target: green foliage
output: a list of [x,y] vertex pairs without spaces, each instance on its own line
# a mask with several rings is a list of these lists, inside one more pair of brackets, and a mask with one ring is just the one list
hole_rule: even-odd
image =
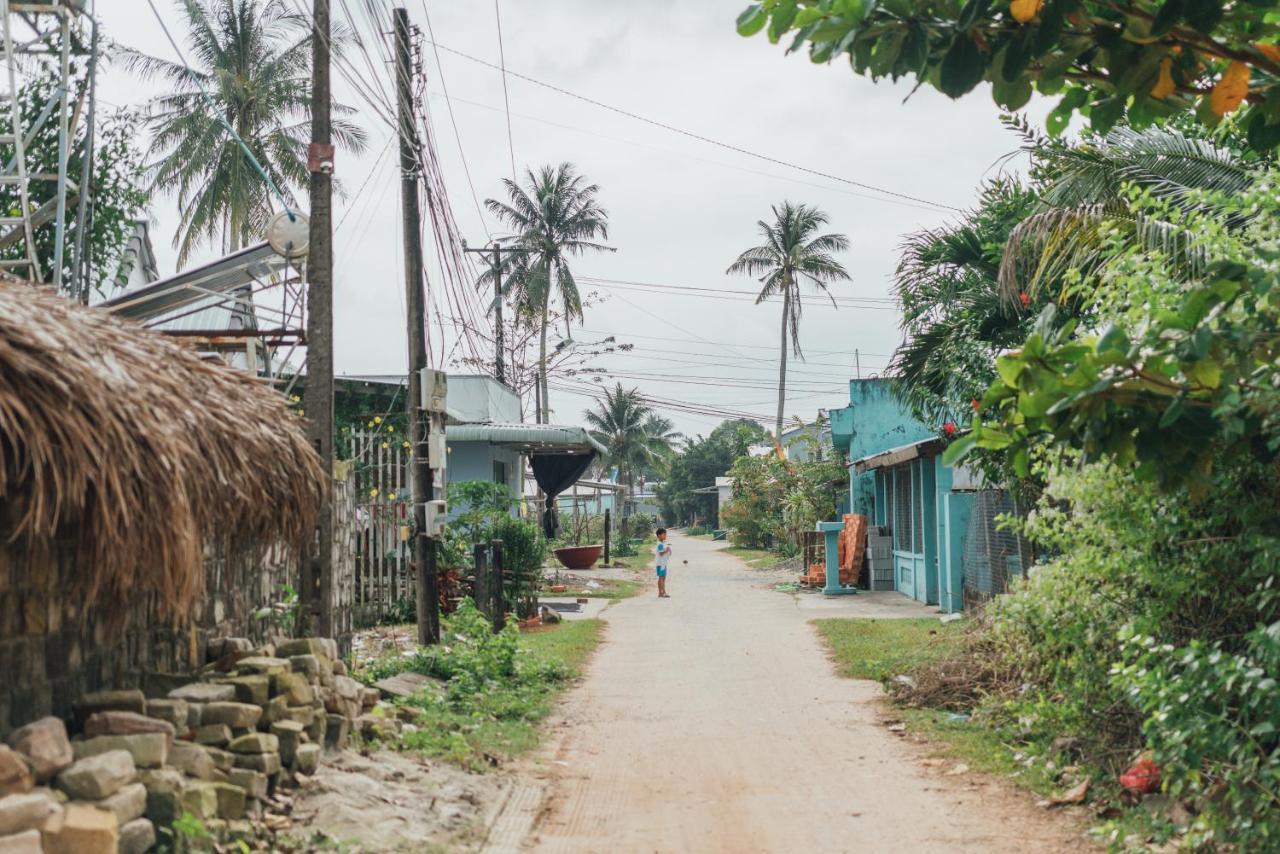
[[1270,176],[1237,196],[1217,195],[1212,209],[1181,213],[1145,194],[1134,194],[1137,210],[1155,210],[1165,219],[1180,219],[1201,260],[1202,273],[1188,284],[1172,273],[1163,253],[1129,250],[1098,279],[1082,280],[1073,293],[1097,307],[1098,325],[1081,331],[1072,319],[1059,326],[1056,308],[1047,305],[1021,348],[997,360],[997,376],[981,405],[995,417],[949,448],[945,460],[953,463],[974,447],[1007,452],[1017,472],[1026,473],[1032,448],[1047,440],[1083,450],[1088,459],[1103,457],[1136,466],[1137,476],[1169,485],[1187,483],[1198,496],[1211,489],[1215,460],[1247,456],[1266,463],[1280,450],[1280,315],[1276,290],[1276,259],[1280,257],[1280,203]]
[[607,447],[607,454],[600,462],[601,468],[618,467],[619,481],[628,487],[628,498],[634,492],[636,475],[656,471],[658,465],[671,456],[673,444],[679,437],[669,420],[657,414],[642,398],[637,388],[624,389],[619,382],[612,390],[606,388],[604,398],[598,401],[595,409],[586,411],[584,415],[593,437]]
[[1017,300],[1010,300],[1000,293],[998,275],[1007,240],[1015,227],[1033,211],[1038,195],[1015,180],[1002,178],[983,185],[977,206],[956,223],[907,236],[896,274],[895,291],[904,315],[904,341],[895,352],[889,371],[898,378],[897,389],[922,421],[939,427],[948,421],[964,426],[973,414],[971,400],[980,397],[995,377],[995,357],[999,352],[1024,340],[1029,323],[1026,310]]
[[1280,830],[1275,807],[1280,791],[1276,762],[1280,741],[1273,728],[1280,706],[1280,648],[1277,643],[1280,597],[1275,590],[1275,568],[1280,565],[1280,525],[1273,512],[1280,495],[1273,468],[1245,459],[1217,468],[1215,488],[1198,498],[1186,487],[1163,490],[1128,467],[1106,462],[1080,467],[1073,453],[1049,468],[1047,491],[1026,532],[1053,557],[1032,572],[1024,589],[995,601],[992,612],[996,649],[1022,689],[989,712],[1016,724],[1044,746],[1062,734],[1077,738],[1085,759],[1111,779],[1146,747],[1161,766],[1165,790],[1197,807],[1197,836],[1264,849]]
[[439,690],[427,690],[406,702],[417,711],[418,732],[403,735],[402,746],[479,770],[529,749],[537,743],[536,724],[550,712],[553,698],[574,675],[599,639],[599,621],[577,621],[562,624],[553,631],[523,637],[512,622],[498,634],[469,600],[464,600],[455,613],[444,620],[441,644],[420,649],[411,656],[397,655],[378,660],[358,676],[370,683],[398,672],[412,671],[443,680]]
[[281,588],[281,599],[269,606],[258,609],[254,615],[256,620],[268,622],[287,637],[296,637],[301,626],[299,621],[300,609],[300,601],[296,590],[289,584],[284,584]]
[[[109,291],[120,268],[123,250],[149,198],[141,185],[142,155],[135,145],[137,119],[134,113],[124,110],[98,116],[94,145],[93,192],[90,226],[83,246],[89,260],[89,286],[101,293]],[[58,123],[49,119],[27,143],[24,151],[27,174],[55,175],[58,170]],[[23,82],[17,95],[24,120],[29,124],[58,98],[57,77],[42,65],[38,74]],[[34,230],[36,254],[41,264],[42,281],[51,282],[56,233],[52,223]],[[67,216],[63,248],[63,282],[69,281],[77,228],[78,207],[75,194],[68,192]],[[77,180],[82,170],[87,131],[83,121],[75,127],[68,158],[68,174]],[[48,180],[31,180],[27,192],[32,211],[55,199],[56,182]],[[13,184],[0,185],[0,210],[17,217],[21,206],[19,188]],[[25,257],[25,241],[18,241],[0,250],[0,258],[13,261]],[[87,82],[82,71],[73,71],[72,90],[69,95],[73,102]],[[15,157],[13,145],[0,145],[0,159],[7,163]],[[12,127],[8,108],[1,108],[0,120],[7,129]]]
[[957,99],[987,80],[994,100],[1005,110],[1017,111],[1027,104],[1034,92],[1061,97],[1047,124],[1054,135],[1062,132],[1076,113],[1086,116],[1094,132],[1105,133],[1124,119],[1137,128],[1180,114],[1193,114],[1211,127],[1243,103],[1246,107],[1240,120],[1254,149],[1267,150],[1280,145],[1280,49],[1280,13],[1268,2],[1225,3],[1220,0],[1117,0],[974,0],[947,2],[936,0],[765,0],[749,5],[738,19],[738,32],[747,37],[765,30],[771,43],[791,34],[788,53],[807,47],[813,63],[847,61],[855,73],[874,79],[911,77]]
[[734,481],[734,497],[723,510],[721,523],[733,531],[732,536],[735,545],[753,547],[798,545],[800,531],[812,530],[817,522],[834,518],[838,501],[847,488],[848,476],[841,457],[790,462],[769,454],[761,456],[742,456],[729,472]]
[[712,534],[712,529],[706,526],[700,525],[695,525],[687,528],[684,533],[689,536],[708,536]]
[[536,592],[541,582],[542,567],[546,559],[548,546],[540,526],[534,521],[505,516],[496,520],[488,532],[489,538],[503,540],[503,576],[505,600],[515,606],[516,612],[523,619],[534,615],[536,600]]
[[656,488],[665,519],[673,525],[691,521],[695,516],[707,520],[716,520],[718,499],[715,493],[700,493],[693,491],[714,485],[716,477],[724,477],[736,459],[746,454],[748,448],[763,441],[768,434],[760,425],[753,421],[742,419],[722,422],[707,437],[697,436],[687,439],[684,448],[670,461],[668,474],[663,483]]

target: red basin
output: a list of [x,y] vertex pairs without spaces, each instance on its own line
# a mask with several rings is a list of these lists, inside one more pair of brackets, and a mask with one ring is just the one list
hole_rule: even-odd
[[555,549],[553,553],[558,561],[567,569],[574,570],[583,570],[591,568],[600,557],[603,551],[603,544],[574,546]]

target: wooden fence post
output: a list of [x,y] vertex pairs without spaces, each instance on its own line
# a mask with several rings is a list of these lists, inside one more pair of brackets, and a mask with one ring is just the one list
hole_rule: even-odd
[[603,562],[606,567],[610,564],[611,533],[611,510],[607,507],[604,511],[604,541]]
[[488,576],[488,551],[486,545],[482,543],[477,543],[473,545],[474,567],[474,601],[478,609],[488,616],[492,617],[492,601],[489,591],[490,586]]
[[491,599],[491,617],[495,634],[501,631],[505,627],[506,605],[504,589],[503,542],[500,538],[491,541],[491,570],[489,578],[491,585],[490,595]]

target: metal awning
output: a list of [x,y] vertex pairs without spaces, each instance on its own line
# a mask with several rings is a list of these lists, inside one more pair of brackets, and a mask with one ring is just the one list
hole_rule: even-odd
[[171,314],[200,303],[218,302],[210,299],[227,293],[247,284],[264,280],[290,263],[267,243],[263,242],[236,252],[205,265],[193,268],[103,301],[97,305],[122,317],[143,321]]
[[884,451],[852,461],[849,465],[860,473],[893,466],[912,460],[935,455],[946,447],[947,441],[938,437],[933,437]]
[[582,427],[540,424],[463,424],[446,428],[446,439],[450,442],[482,442],[531,454],[582,454],[593,453],[604,455],[608,450]]

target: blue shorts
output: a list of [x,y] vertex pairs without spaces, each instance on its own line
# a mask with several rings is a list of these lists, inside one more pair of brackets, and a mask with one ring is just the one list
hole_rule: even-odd
[[666,578],[667,574],[667,567],[658,566],[656,569],[656,574],[658,578]]

